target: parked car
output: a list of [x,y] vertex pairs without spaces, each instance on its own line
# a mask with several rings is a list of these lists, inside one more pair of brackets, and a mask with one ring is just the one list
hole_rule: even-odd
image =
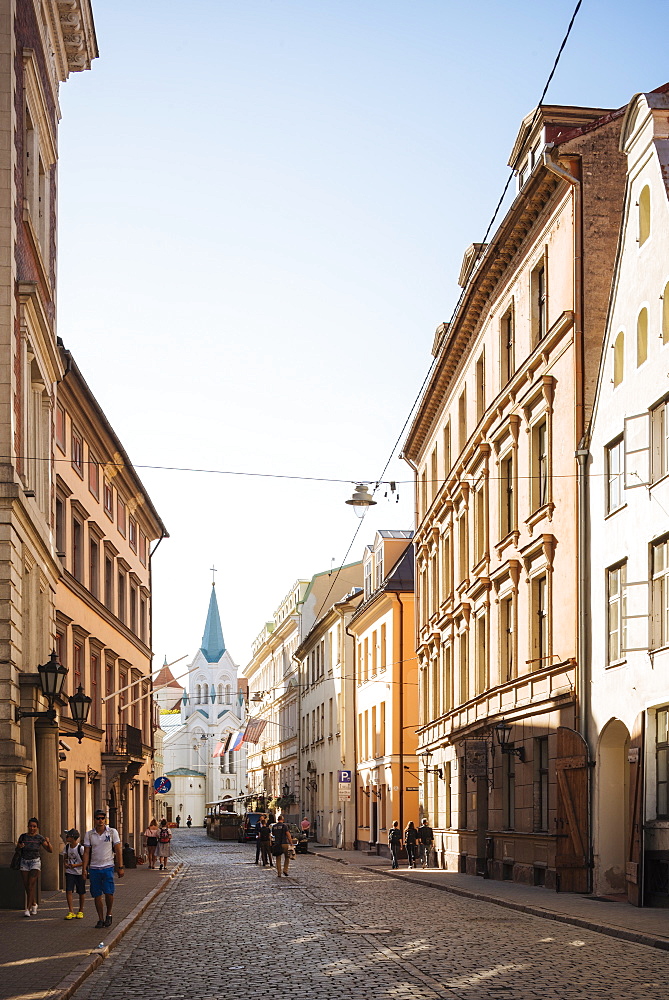
[[257,840],[256,826],[263,814],[259,812],[251,812],[244,814],[238,833],[238,843],[253,841]]
[[295,824],[290,823],[287,824],[295,846],[296,853],[304,854],[308,854],[308,838],[307,833],[302,830]]

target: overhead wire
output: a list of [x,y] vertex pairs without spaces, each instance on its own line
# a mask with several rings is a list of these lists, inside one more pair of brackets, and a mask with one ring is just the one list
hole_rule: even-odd
[[[407,427],[420,401],[438,360],[438,351],[430,364],[405,420],[386,461],[372,493],[375,494],[394,456],[395,451],[401,441]],[[552,81],[561,57],[570,35],[583,0],[578,0],[544,86],[530,125],[531,130],[539,115],[546,94]],[[501,208],[518,163],[518,156],[510,166],[510,171],[481,243],[485,244]],[[316,614],[316,619],[319,616],[336,583],[343,564],[348,556],[364,520],[364,515],[354,534],[345,556],[327,593]],[[446,327],[451,326],[463,300],[467,286],[465,282]]]

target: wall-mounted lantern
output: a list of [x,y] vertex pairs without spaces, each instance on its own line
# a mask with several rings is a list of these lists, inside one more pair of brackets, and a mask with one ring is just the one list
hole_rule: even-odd
[[494,728],[498,744],[501,750],[502,754],[517,756],[521,762],[525,762],[525,751],[523,747],[516,747],[509,744],[512,727],[513,726],[502,719]]

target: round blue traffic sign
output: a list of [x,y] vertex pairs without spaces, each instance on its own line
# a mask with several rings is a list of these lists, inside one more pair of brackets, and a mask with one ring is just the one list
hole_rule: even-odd
[[168,793],[171,789],[171,781],[166,777],[158,777],[154,782],[153,786],[156,792],[161,793]]

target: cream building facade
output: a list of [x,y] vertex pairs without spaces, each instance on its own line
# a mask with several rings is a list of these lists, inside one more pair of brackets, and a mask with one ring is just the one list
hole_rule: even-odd
[[588,814],[589,755],[584,732],[583,606],[587,598],[578,570],[583,542],[579,518],[584,512],[579,453],[594,394],[624,187],[624,161],[618,149],[621,111],[543,106],[523,121],[510,159],[519,185],[514,201],[488,245],[474,244],[465,255],[460,281],[464,291],[451,324],[438,327],[434,344],[434,369],[405,444],[405,456],[416,471],[418,524],[415,538],[420,709],[419,753],[429,753],[421,770],[421,806],[436,832],[437,863],[449,869],[566,890],[587,891],[590,873]]
[[[36,667],[47,660],[55,643],[55,594],[61,571],[52,530],[54,514],[53,427],[56,387],[64,374],[56,342],[55,321],[56,277],[57,163],[60,85],[74,72],[87,70],[98,54],[90,0],[15,0],[3,3],[0,12],[0,100],[3,108],[0,165],[0,452],[3,457],[0,470],[0,690],[0,864],[7,865],[19,834],[25,830],[28,816],[39,815],[43,831],[57,844],[61,818],[57,727],[40,718],[17,721],[16,710],[45,711],[48,705],[41,695]],[[49,855],[43,862],[43,887],[52,890],[58,885],[58,857]]]
[[296,581],[276,610],[272,620],[266,623],[253,645],[251,659],[240,674],[248,682],[249,698],[249,718],[263,719],[266,724],[258,744],[248,744],[247,805],[249,809],[271,812],[281,811],[289,822],[298,822],[305,805],[300,796],[302,781],[300,754],[300,682],[298,662],[295,657],[298,648],[315,623],[332,603],[341,599],[356,586],[358,578],[357,563]]
[[593,796],[595,893],[625,895],[634,905],[669,905],[669,564],[668,552],[669,498],[669,201],[667,178],[669,167],[669,85],[655,92],[635,95],[618,127],[627,173],[624,208],[589,446],[591,636],[589,738],[595,763]]
[[357,813],[356,848],[388,855],[388,831],[396,819],[403,830],[410,819],[417,825],[420,819],[416,752],[418,719],[418,695],[415,645],[413,532],[401,530],[380,530],[365,551],[363,559],[363,600],[352,618],[348,629],[355,642],[356,799]]
[[300,736],[300,803],[311,824],[310,834],[321,843],[344,849],[351,849],[355,839],[355,784],[353,780],[341,784],[348,787],[341,798],[339,794],[339,771],[355,772],[355,653],[353,640],[348,631],[348,625],[362,597],[362,563],[358,563],[357,584],[343,598],[332,605],[315,623],[294,654],[298,665]]

